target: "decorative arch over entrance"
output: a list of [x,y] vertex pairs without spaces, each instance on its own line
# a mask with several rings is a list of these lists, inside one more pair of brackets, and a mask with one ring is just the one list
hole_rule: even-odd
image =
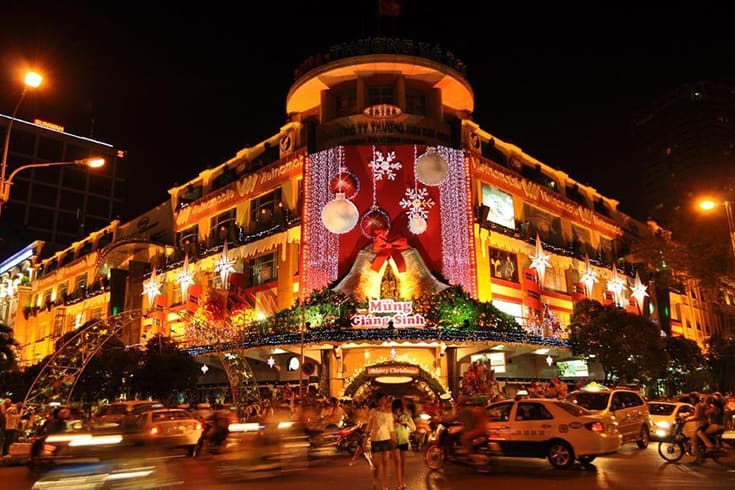
[[345,388],[344,393],[344,397],[354,397],[362,386],[382,376],[391,377],[391,376],[410,377],[415,381],[423,384],[438,398],[444,398],[451,397],[451,393],[444,387],[438,379],[419,366],[415,364],[391,361],[368,365],[353,378]]
[[[74,389],[82,373],[90,361],[101,349],[107,341],[119,334],[126,325],[141,318],[144,313],[140,310],[131,310],[104,319],[100,319],[82,328],[54,353],[35,378],[23,401],[23,407],[36,406],[50,402],[69,403]],[[241,349],[217,353],[221,359],[232,391],[233,403],[241,415],[247,403],[259,400],[259,394],[253,371]]]

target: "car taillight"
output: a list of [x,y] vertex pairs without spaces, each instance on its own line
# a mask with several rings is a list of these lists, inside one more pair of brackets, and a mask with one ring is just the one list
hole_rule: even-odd
[[155,426],[151,428],[149,432],[151,436],[152,435],[157,435],[160,431],[160,429],[156,426]]
[[600,433],[604,432],[605,428],[604,426],[605,425],[600,422],[592,422],[585,424],[585,426],[588,430],[590,430],[594,432]]

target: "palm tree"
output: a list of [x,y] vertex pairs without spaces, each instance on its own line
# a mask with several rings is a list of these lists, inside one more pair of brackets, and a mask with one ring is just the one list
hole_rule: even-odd
[[13,335],[13,329],[2,323],[0,323],[0,372],[13,370],[16,366],[17,361],[15,349],[18,344]]

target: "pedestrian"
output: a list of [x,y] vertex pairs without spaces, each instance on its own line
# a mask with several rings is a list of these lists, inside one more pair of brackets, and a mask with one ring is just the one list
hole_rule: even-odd
[[18,440],[21,426],[21,419],[22,415],[20,407],[21,403],[14,405],[8,397],[4,403],[7,407],[5,417],[6,422],[5,435],[2,445],[2,456],[5,457],[9,455],[11,445]]
[[0,404],[0,450],[4,445],[6,434],[6,415],[7,407],[4,402]]
[[378,483],[381,483],[381,490],[388,490],[388,473],[390,466],[391,451],[396,445],[396,437],[394,419],[391,409],[391,401],[386,394],[379,394],[377,398],[378,402],[376,407],[370,411],[368,422],[368,432],[371,442],[371,453],[373,458],[374,468],[372,472],[372,490],[378,490]]
[[395,457],[395,464],[394,464],[397,480],[398,490],[402,490],[406,488],[405,482],[406,466],[406,459],[410,441],[410,434],[416,430],[416,426],[411,415],[406,412],[402,399],[395,399],[392,404],[392,410],[395,420],[395,427],[397,447],[393,454]]

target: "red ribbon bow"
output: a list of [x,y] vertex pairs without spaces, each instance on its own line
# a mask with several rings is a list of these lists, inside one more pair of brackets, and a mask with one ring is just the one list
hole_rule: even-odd
[[384,263],[388,258],[392,258],[395,262],[399,272],[406,272],[406,263],[401,251],[408,249],[407,239],[403,237],[399,237],[393,240],[387,240],[387,232],[383,231],[378,234],[374,238],[372,251],[376,254],[372,262],[372,270],[379,271]]

